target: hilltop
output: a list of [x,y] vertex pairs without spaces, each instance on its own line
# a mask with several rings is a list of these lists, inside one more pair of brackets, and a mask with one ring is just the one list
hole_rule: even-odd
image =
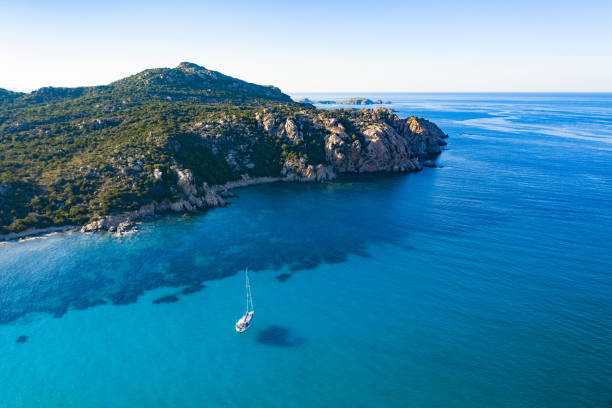
[[310,105],[297,103],[277,88],[249,83],[184,61],[175,68],[150,69],[107,85],[75,88],[42,88],[27,94],[0,89],[0,234],[18,233],[32,229],[87,224],[85,230],[122,229],[135,219],[161,211],[190,211],[224,204],[225,189],[259,180],[319,181],[334,179],[341,172],[410,171],[422,169],[422,160],[439,152],[445,135],[435,124],[420,118],[401,119],[385,108],[370,110],[319,110]]

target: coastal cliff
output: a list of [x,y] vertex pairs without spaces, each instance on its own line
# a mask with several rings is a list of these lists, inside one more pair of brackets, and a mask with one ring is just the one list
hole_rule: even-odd
[[[305,140],[316,140],[324,146],[324,159],[321,163],[311,162],[307,155],[287,155],[282,161],[282,165],[277,177],[251,177],[249,170],[255,167],[251,146],[241,147],[242,155],[233,149],[224,152],[224,158],[239,175],[241,179],[210,187],[206,182],[198,185],[191,169],[176,169],[177,183],[180,199],[176,201],[165,200],[152,202],[135,211],[99,218],[83,227],[82,232],[105,230],[121,232],[133,228],[133,221],[162,211],[193,212],[200,209],[226,205],[223,196],[229,189],[255,184],[279,181],[306,182],[321,182],[335,179],[338,173],[397,172],[417,171],[422,169],[424,159],[440,154],[446,135],[433,123],[421,118],[412,117],[400,119],[385,107],[372,110],[363,110],[341,115],[339,121],[337,111],[300,111],[287,115],[268,109],[264,109],[255,113],[255,119],[258,125],[271,138],[298,146]],[[210,140],[210,149],[219,152],[227,140],[216,138]],[[202,134],[202,139],[207,141],[206,134]],[[212,131],[208,125],[207,132]]]
[[334,179],[340,173],[420,171],[425,160],[440,153],[446,135],[433,123],[418,117],[401,119],[386,108],[379,107],[371,110],[323,110],[294,102],[277,88],[255,85],[188,63],[182,63],[176,68],[152,69],[105,86],[82,88],[46,88],[27,94],[10,93],[0,103],[0,140],[5,149],[0,154],[0,234],[7,238],[23,235],[28,231],[84,224],[82,231],[125,231],[132,228],[135,220],[164,211],[191,212],[206,208],[223,206],[229,189],[255,183],[275,181],[318,182]]

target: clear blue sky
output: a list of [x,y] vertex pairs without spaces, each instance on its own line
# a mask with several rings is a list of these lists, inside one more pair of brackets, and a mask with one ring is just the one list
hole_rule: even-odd
[[0,87],[18,90],[29,90],[44,86],[68,86],[104,84],[150,67],[175,66],[181,61],[190,61],[252,82],[277,85],[285,92],[345,91],[612,91],[612,1],[410,1],[232,1],[148,1],[124,2],[110,0],[0,1]]

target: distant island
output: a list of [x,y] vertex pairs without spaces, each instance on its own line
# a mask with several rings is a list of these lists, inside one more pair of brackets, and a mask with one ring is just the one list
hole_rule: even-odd
[[[334,179],[340,173],[391,171],[400,172],[421,170],[424,161],[440,153],[446,135],[433,123],[418,117],[400,119],[387,108],[378,107],[370,110],[321,110],[307,104],[297,103],[277,88],[252,84],[185,61],[175,68],[150,69],[104,86],[69,88],[45,87],[27,94],[0,89],[0,239],[10,239],[38,232],[80,227],[84,231],[123,231],[131,229],[135,220],[164,211],[187,212],[223,205],[229,189],[259,182],[278,181],[316,182]],[[379,102],[353,98],[351,103],[368,105]]]
[[373,100],[361,97],[355,97],[340,101],[328,100],[323,100],[313,101],[308,98],[304,98],[297,101],[298,103],[313,104],[320,104],[343,105],[364,105],[387,104],[391,104],[391,101],[384,101],[380,99]]

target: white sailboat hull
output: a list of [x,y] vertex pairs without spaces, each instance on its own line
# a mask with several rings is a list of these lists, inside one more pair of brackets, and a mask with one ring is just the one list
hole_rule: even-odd
[[249,328],[252,323],[253,315],[254,315],[254,311],[250,311],[247,313],[242,317],[238,320],[235,326],[236,332],[241,333],[245,331]]

